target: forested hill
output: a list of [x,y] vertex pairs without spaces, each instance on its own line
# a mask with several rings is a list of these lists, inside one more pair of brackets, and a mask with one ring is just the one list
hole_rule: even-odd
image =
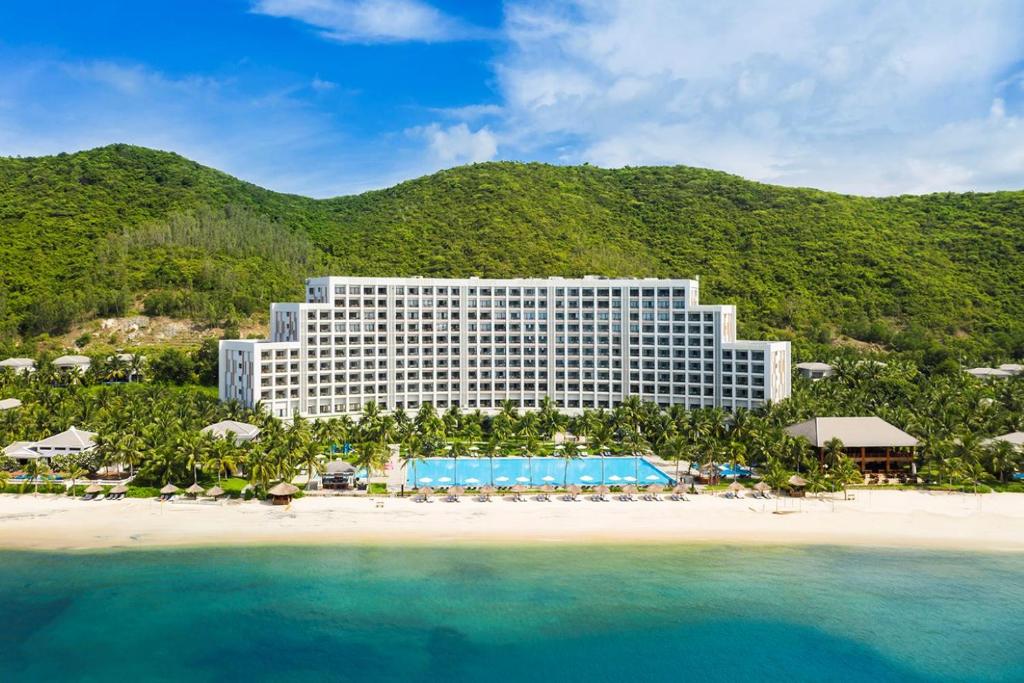
[[301,298],[303,277],[316,274],[479,276],[611,275],[701,276],[704,302],[738,304],[741,333],[824,340],[840,334],[897,348],[952,342],[973,351],[1015,355],[1024,351],[1024,192],[864,198],[760,184],[719,172],[683,167],[649,167],[614,170],[513,163],[489,163],[455,168],[379,191],[325,200],[273,193],[172,154],[122,144],[83,152],[38,158],[0,158],[0,321],[7,336],[59,331],[77,319],[124,314],[134,309],[219,322],[263,312],[269,301]]

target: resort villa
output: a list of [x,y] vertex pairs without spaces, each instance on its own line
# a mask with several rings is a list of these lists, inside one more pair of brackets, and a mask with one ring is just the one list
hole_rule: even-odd
[[814,381],[834,375],[834,369],[831,365],[821,362],[802,362],[795,365],[799,374],[803,377]]
[[227,438],[230,433],[236,444],[239,445],[253,441],[259,437],[260,429],[256,426],[251,424],[233,420],[224,420],[204,427],[201,432],[205,434],[209,434],[216,438]]
[[25,374],[33,372],[36,368],[34,360],[29,358],[21,358],[13,357],[0,361],[0,370],[6,369],[17,374]]
[[91,360],[88,356],[80,355],[64,355],[53,360],[52,364],[56,369],[67,372],[84,372],[90,368],[91,364]]
[[505,400],[529,410],[549,395],[561,410],[575,413],[587,408],[613,408],[630,395],[662,406],[752,408],[789,397],[791,385],[790,343],[737,340],[735,306],[700,304],[698,279],[607,279],[591,276],[578,279],[450,279],[326,277],[306,280],[306,302],[272,304],[269,340],[225,340],[220,343],[219,397],[251,407],[259,404],[277,417],[354,414],[373,401],[387,411],[415,410],[428,401],[438,408],[497,410]]
[[829,417],[815,418],[789,426],[785,430],[788,434],[806,439],[818,452],[820,460],[824,461],[825,450],[829,441],[836,438],[842,442],[844,452],[864,473],[875,472],[888,473],[899,470],[913,470],[914,448],[919,444],[916,438],[878,417],[866,417]]
[[73,426],[67,430],[37,442],[17,441],[12,443],[4,449],[4,454],[23,465],[29,460],[41,458],[49,462],[52,457],[59,455],[75,454],[90,451],[96,448],[95,433],[77,429]]

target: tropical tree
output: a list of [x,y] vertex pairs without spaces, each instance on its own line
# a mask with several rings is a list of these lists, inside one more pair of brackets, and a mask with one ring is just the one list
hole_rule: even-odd
[[578,444],[572,441],[562,444],[561,454],[564,460],[563,486],[568,487],[568,472],[571,461],[580,457],[581,457],[581,450]]
[[297,464],[307,472],[307,482],[311,482],[313,478],[314,474],[323,475],[326,470],[325,460],[322,445],[315,441],[310,440],[303,445],[297,453]]
[[367,489],[369,492],[370,481],[375,471],[378,471],[384,467],[388,460],[388,452],[386,447],[382,442],[370,440],[361,442],[356,447],[353,463],[356,467],[364,469],[366,473]]
[[836,464],[845,454],[844,445],[841,439],[835,437],[824,443],[824,455],[825,463],[834,468]]
[[840,456],[831,467],[829,473],[834,483],[841,487],[844,495],[844,500],[848,499],[848,485],[860,483],[863,481],[863,476],[856,465],[849,457],[844,456]]
[[88,471],[79,466],[74,466],[67,474],[71,481],[71,495],[75,495],[75,492],[78,480],[84,477],[88,474]]
[[1021,464],[1021,451],[1018,445],[1002,440],[992,440],[986,449],[991,472],[995,473],[1001,483],[1005,483],[1007,473],[1013,473]]
[[38,487],[41,479],[45,480],[51,472],[50,465],[42,458],[34,458],[29,459],[23,471],[29,476],[33,483],[34,489],[34,494],[38,494]]
[[777,459],[773,459],[769,463],[761,479],[777,492],[781,492],[787,485],[792,473],[785,467],[781,461]]
[[217,439],[205,454],[204,470],[215,475],[219,483],[223,476],[230,476],[235,472],[238,466],[238,449],[233,440],[225,439]]

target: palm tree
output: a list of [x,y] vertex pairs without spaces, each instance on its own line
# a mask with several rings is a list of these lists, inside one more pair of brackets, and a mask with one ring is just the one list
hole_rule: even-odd
[[31,458],[25,466],[25,473],[29,475],[34,484],[34,494],[38,494],[39,479],[44,479],[49,475],[51,471],[50,467],[43,458]]
[[767,469],[764,473],[762,479],[778,493],[788,484],[791,474],[778,459],[774,459],[769,462]]
[[485,442],[481,450],[481,454],[489,459],[490,483],[493,487],[494,481],[494,457],[497,455],[501,448],[501,442],[494,436],[493,436]]
[[839,457],[829,471],[834,482],[841,486],[844,496],[844,500],[848,500],[848,485],[863,482],[863,475],[855,464],[849,457],[843,456]]
[[314,441],[309,441],[301,447],[297,455],[299,465],[307,470],[307,484],[312,481],[314,472],[318,475],[323,475],[326,470],[321,444]]
[[1021,460],[1021,452],[1018,446],[1009,442],[1001,440],[993,440],[987,448],[991,471],[997,475],[1000,482],[1005,484],[1006,478],[1006,473],[1014,471],[1019,467]]
[[0,491],[4,490],[8,484],[10,479],[10,473],[5,470],[0,470]]
[[825,463],[834,468],[839,459],[845,456],[844,444],[841,439],[835,437],[824,443],[824,455]]
[[226,439],[217,439],[206,453],[204,464],[204,469],[215,474],[219,484],[223,475],[232,475],[237,468],[237,462],[236,454],[239,450],[233,441]]
[[563,486],[568,487],[568,469],[572,460],[581,457],[581,450],[578,444],[573,441],[563,444],[562,453],[564,460]]
[[246,468],[251,482],[256,483],[257,493],[263,493],[268,489],[270,480],[278,478],[279,471],[272,455],[266,448],[255,448],[248,453],[246,460]]
[[74,465],[68,473],[68,475],[71,480],[71,495],[75,495],[75,491],[78,479],[85,477],[89,472],[80,466]]
[[457,468],[458,466],[458,458],[463,457],[467,457],[470,453],[468,445],[463,440],[459,440],[452,443],[450,447],[449,453],[453,460],[453,484],[458,485],[459,481]]
[[[198,483],[198,470],[205,460],[209,447],[208,437],[200,432],[185,432],[179,437],[178,446],[179,454],[184,460],[188,469],[192,471],[193,475],[193,483]],[[225,438],[233,438],[232,434],[228,433]]]
[[363,441],[357,446],[353,463],[356,467],[360,467],[366,470],[367,491],[369,492],[371,479],[375,470],[379,470],[387,463],[388,457],[388,453],[383,443],[376,441]]

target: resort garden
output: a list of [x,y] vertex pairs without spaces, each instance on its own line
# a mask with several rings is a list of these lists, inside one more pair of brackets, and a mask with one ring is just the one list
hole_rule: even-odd
[[[805,440],[786,434],[785,426],[815,416],[876,415],[917,437],[916,471],[923,485],[948,488],[1024,490],[1012,477],[1021,465],[1021,450],[1005,442],[985,443],[991,437],[1024,427],[1024,377],[983,381],[960,372],[926,375],[910,363],[837,363],[835,376],[813,382],[795,378],[792,398],[757,411],[726,412],[720,409],[667,409],[632,399],[611,410],[586,410],[572,417],[559,413],[548,399],[534,412],[521,411],[509,402],[494,415],[450,409],[441,413],[426,403],[414,414],[386,414],[371,402],[357,418],[280,421],[260,411],[220,402],[209,387],[149,381],[123,384],[94,373],[63,378],[44,368],[31,374],[0,373],[0,398],[17,398],[21,405],[0,412],[0,442],[36,441],[72,427],[96,433],[96,447],[86,452],[18,463],[7,456],[0,460],[0,491],[81,492],[88,483],[116,468],[120,477],[131,477],[127,496],[154,497],[164,485],[219,487],[229,496],[263,496],[278,482],[302,481],[323,473],[331,460],[343,458],[363,472],[380,473],[397,443],[401,459],[415,462],[429,457],[496,458],[515,456],[555,456],[570,461],[584,454],[643,456],[668,462],[665,471],[676,476],[689,472],[715,483],[719,465],[750,469],[772,488],[782,489],[795,474],[805,481],[808,492],[844,489],[864,481],[854,462],[844,455],[841,443],[830,443],[822,455]],[[201,432],[204,427],[223,419],[257,425],[260,437],[246,443]]]

